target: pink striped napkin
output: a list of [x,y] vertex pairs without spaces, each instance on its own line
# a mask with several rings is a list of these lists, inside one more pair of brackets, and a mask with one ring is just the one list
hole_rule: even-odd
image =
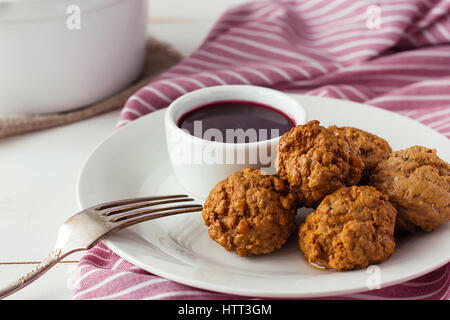
[[[193,54],[129,98],[121,113],[119,127],[145,114],[165,107],[178,96],[193,90],[214,85],[247,84],[271,87],[283,91],[338,98],[361,102],[396,112],[421,122],[450,138],[450,0],[369,1],[359,0],[318,0],[278,1],[258,0],[230,9],[220,18],[203,43]],[[150,274],[130,264],[102,245],[98,245],[84,256],[78,266],[78,277],[74,299],[233,299],[237,297],[199,290],[175,283]],[[439,269],[415,280],[387,288],[363,293],[329,298],[348,299],[450,299],[450,263]]]

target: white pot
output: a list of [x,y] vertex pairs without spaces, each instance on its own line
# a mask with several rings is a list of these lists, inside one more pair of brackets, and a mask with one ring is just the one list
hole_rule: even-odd
[[0,114],[23,114],[61,112],[85,106],[108,97],[124,88],[136,79],[142,70],[146,53],[147,23],[147,0],[0,0]]

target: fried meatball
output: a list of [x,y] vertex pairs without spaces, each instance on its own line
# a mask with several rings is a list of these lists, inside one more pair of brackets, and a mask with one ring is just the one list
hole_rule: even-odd
[[350,186],[359,182],[364,166],[359,149],[355,144],[342,135],[335,135],[332,131],[320,126],[319,121],[311,121],[304,125],[296,126],[282,136],[279,141],[277,160],[276,159],[277,174],[280,178],[288,182],[293,193],[297,196],[299,203],[306,207],[316,207],[325,196],[344,186]]
[[371,264],[379,263],[386,259],[393,253],[395,246],[394,233],[396,210],[388,200],[387,196],[370,186],[354,186],[350,187],[344,187],[329,195],[323,200],[315,211],[307,216],[305,221],[299,229],[299,246],[308,262],[314,265],[339,270],[347,270],[364,268]]
[[426,231],[431,231],[437,227],[450,219],[450,165],[437,156],[436,151],[420,146],[415,146],[410,148],[391,153],[389,158],[379,163],[372,175],[370,183],[382,192],[386,194],[397,209],[399,217],[398,222],[399,229],[405,229],[413,232],[415,226]]
[[417,231],[417,227],[402,216],[398,214],[397,215],[396,220],[396,224],[395,229],[396,233],[403,233],[407,232],[409,233],[413,233]]
[[233,251],[240,256],[266,254],[282,247],[295,228],[295,217],[296,213],[295,196],[289,192],[288,186],[281,180],[274,176],[264,175],[261,171],[248,168],[232,174],[226,179],[218,183],[211,191],[205,202],[202,214],[205,224],[209,226],[208,231],[210,237],[229,251]]
[[364,163],[365,168],[364,168],[362,180],[366,181],[370,176],[372,172],[380,161],[388,158],[392,150],[388,142],[374,134],[367,132],[363,130],[351,127],[341,127],[331,126],[327,128],[337,134],[343,134],[350,140],[354,142],[361,152],[361,156]]

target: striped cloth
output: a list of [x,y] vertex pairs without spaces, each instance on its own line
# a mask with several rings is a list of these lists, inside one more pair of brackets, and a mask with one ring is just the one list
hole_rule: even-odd
[[[222,15],[201,46],[190,56],[129,98],[121,113],[118,127],[152,111],[165,107],[178,96],[193,90],[214,85],[249,84],[269,87],[288,92],[337,98],[361,102],[396,112],[421,122],[450,138],[450,0],[377,0],[316,0],[280,1],[258,0],[230,9]],[[125,261],[102,245],[97,245],[83,257],[79,265],[74,299],[232,299],[237,297],[198,290],[151,275]],[[410,298],[421,299],[450,299],[450,263],[433,272],[418,279],[380,290],[333,298],[348,299]]]
[[[93,248],[83,257],[78,265],[74,299],[95,299],[106,300],[118,299],[122,300],[129,299],[155,300],[178,299],[199,299],[203,300],[210,299],[218,300],[249,299],[249,298],[201,290],[173,282],[149,273],[131,264],[108,249],[103,243]],[[327,297],[319,299],[338,299],[342,300],[361,299],[450,299],[450,263],[440,268],[419,278],[397,285],[377,290],[354,294],[350,294],[336,297]]]

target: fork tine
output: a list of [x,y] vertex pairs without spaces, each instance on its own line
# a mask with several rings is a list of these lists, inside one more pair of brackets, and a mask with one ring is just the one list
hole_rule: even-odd
[[[183,211],[179,213],[185,212],[182,210],[188,210],[198,211],[202,209],[202,205],[198,204],[193,204],[189,205],[182,205],[166,207],[150,209],[134,210],[124,213],[125,214],[116,215],[108,221],[115,223],[121,222],[146,215],[150,215],[149,218],[153,218],[166,216],[174,214],[172,210],[178,211]],[[186,212],[192,212],[188,211]]]
[[202,210],[202,206],[197,206],[195,207],[175,210],[171,210],[159,213],[148,213],[144,215],[137,218],[125,220],[118,224],[114,229],[115,230],[120,230],[127,227],[143,222],[154,219],[162,217],[180,214],[192,212],[201,211]]
[[188,197],[188,195],[182,194],[176,194],[178,195],[156,196],[147,197],[135,198],[125,199],[103,203],[92,207],[92,209],[100,211],[103,210],[113,208],[119,206],[149,201],[160,200],[169,199],[184,198]]
[[174,199],[159,201],[145,201],[134,204],[123,205],[114,207],[110,210],[106,209],[102,210],[101,214],[105,216],[109,216],[131,211],[131,210],[136,209],[147,207],[173,203],[182,202],[187,202],[194,201],[194,199],[190,198],[176,198],[178,199]]

